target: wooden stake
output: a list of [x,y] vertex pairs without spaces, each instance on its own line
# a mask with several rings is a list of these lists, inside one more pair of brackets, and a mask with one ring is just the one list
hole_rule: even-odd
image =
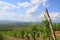
[[48,10],[46,8],[45,14],[48,20],[50,29],[51,30],[51,34],[54,40],[58,40],[56,39],[55,30],[54,32],[53,27],[50,16],[49,15]]

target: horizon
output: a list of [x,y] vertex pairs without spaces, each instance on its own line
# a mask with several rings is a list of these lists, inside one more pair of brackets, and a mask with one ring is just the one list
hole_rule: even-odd
[[[33,22],[31,21],[32,22],[28,21],[30,22],[22,21],[16,21],[12,20],[14,21],[10,20],[0,20],[0,23],[42,23],[42,21],[38,22]],[[60,22],[53,22],[52,20],[52,23],[60,23]]]

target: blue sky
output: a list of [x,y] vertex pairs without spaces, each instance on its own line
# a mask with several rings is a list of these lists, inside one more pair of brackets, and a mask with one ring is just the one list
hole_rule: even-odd
[[60,22],[60,18],[59,20],[60,16],[60,0],[0,0],[0,20],[7,20],[16,21],[29,22],[39,22],[44,19],[44,16],[43,15],[45,11],[45,8],[47,8],[49,12],[50,16],[52,20],[52,21],[56,22]]

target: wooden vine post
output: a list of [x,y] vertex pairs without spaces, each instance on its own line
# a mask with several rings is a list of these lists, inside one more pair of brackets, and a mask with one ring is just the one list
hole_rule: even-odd
[[50,31],[51,29],[51,34],[54,40],[58,40],[56,38],[55,32],[53,28],[52,22],[47,9],[46,8],[45,15],[49,23]]

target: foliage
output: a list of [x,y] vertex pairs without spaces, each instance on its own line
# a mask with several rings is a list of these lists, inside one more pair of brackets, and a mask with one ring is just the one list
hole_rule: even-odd
[[52,25],[54,26],[53,27],[55,31],[60,31],[60,23],[56,23]]
[[24,38],[24,33],[25,35],[24,29],[21,29],[20,32],[20,37],[23,38]]

